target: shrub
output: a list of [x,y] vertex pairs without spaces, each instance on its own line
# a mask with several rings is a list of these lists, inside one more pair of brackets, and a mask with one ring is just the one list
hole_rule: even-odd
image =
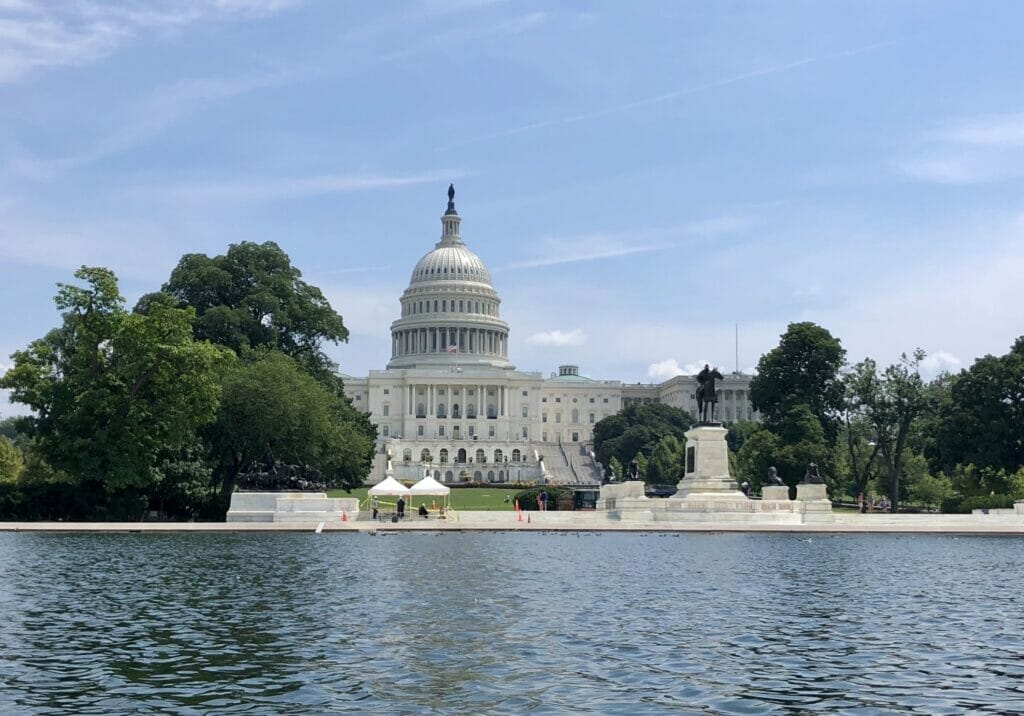
[[539,509],[538,504],[538,497],[541,492],[547,491],[548,495],[548,510],[558,510],[558,502],[568,499],[571,503],[572,495],[572,491],[565,487],[553,486],[550,485],[546,486],[537,486],[517,493],[514,499],[517,500],[521,509],[535,511]]

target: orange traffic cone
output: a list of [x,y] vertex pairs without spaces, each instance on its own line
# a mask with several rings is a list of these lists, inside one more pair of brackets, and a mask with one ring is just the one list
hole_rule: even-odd
[[347,522],[347,512],[343,511],[342,516],[342,522]]

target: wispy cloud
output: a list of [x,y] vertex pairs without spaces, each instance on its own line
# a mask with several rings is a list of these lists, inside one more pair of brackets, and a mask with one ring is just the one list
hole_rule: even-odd
[[265,201],[284,201],[316,196],[401,187],[426,183],[445,182],[466,176],[469,172],[461,169],[447,169],[429,172],[385,175],[324,174],[304,177],[263,177],[227,178],[215,181],[182,181],[150,186],[136,185],[130,190],[150,197],[156,191],[163,197],[178,201],[246,202]]
[[580,346],[585,344],[586,340],[586,336],[582,329],[576,329],[565,331],[556,329],[554,330],[533,333],[527,340],[528,343],[539,346],[554,347]]
[[0,83],[17,81],[36,69],[63,66],[79,66],[101,59],[132,39],[151,33],[174,31],[199,22],[268,16],[295,4],[297,0],[151,0],[147,3],[126,5],[93,0],[87,2],[55,3],[42,0],[8,0],[0,5]]
[[271,71],[266,73],[237,77],[204,77],[184,79],[156,89],[126,109],[119,125],[105,135],[90,141],[88,150],[56,158],[28,156],[16,157],[9,162],[10,168],[23,176],[36,179],[47,179],[85,165],[132,149],[146,143],[189,115],[203,107],[215,102],[229,99],[246,93],[287,83],[294,78],[292,74],[282,71]]
[[922,132],[916,147],[896,160],[897,170],[908,178],[929,183],[952,185],[969,185],[1009,179],[1024,175],[1024,112],[998,115],[984,115],[947,121],[936,128]]
[[758,221],[755,217],[736,215],[725,215],[691,222],[677,227],[641,229],[628,232],[602,232],[562,237],[546,237],[540,241],[536,258],[520,260],[497,267],[496,271],[536,268],[602,260],[671,249],[695,239],[704,239],[743,231],[757,225]]
[[764,67],[728,77],[690,87],[677,89],[625,103],[584,112],[530,123],[467,139],[455,144],[437,147],[435,151],[443,151],[467,144],[511,136],[538,130],[588,121],[645,107],[662,104],[684,97],[766,76],[787,72],[816,63],[864,54],[879,49],[897,45],[895,41],[887,41],[814,57],[810,57]]

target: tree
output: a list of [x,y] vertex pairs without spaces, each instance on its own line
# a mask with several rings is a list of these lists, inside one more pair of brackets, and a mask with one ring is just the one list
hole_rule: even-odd
[[376,434],[365,415],[355,413],[346,400],[335,394],[303,370],[296,361],[277,351],[261,351],[242,360],[225,376],[220,407],[216,423],[205,433],[219,459],[222,498],[225,508],[240,470],[252,461],[261,459],[269,449],[275,458],[289,464],[307,464],[319,470],[329,486],[349,489],[361,485],[370,468]]
[[850,410],[864,417],[873,430],[878,452],[887,468],[889,493],[892,511],[897,511],[900,498],[899,482],[907,452],[907,444],[915,420],[924,412],[927,402],[925,386],[919,372],[920,363],[925,357],[924,351],[917,349],[910,358],[904,353],[899,362],[888,367],[880,373],[874,360],[868,358],[852,367],[850,375]]
[[726,439],[730,450],[738,454],[746,440],[758,431],[762,429],[761,425],[752,421],[740,420],[729,425]]
[[949,400],[941,407],[936,444],[937,462],[945,471],[952,471],[957,464],[973,464],[979,467],[1001,468],[1011,473],[1024,465],[1024,335],[1016,340],[1008,354],[999,357],[988,355],[977,360],[972,366],[952,379]]
[[681,442],[673,435],[668,435],[658,442],[652,452],[651,458],[647,467],[646,482],[653,484],[675,484],[682,479],[685,452],[684,447],[685,441]]
[[685,442],[685,433],[692,425],[692,417],[684,411],[661,403],[643,405],[632,405],[596,423],[593,430],[595,453],[599,462],[608,465],[612,457],[616,457],[621,465],[628,465],[638,453],[643,453],[645,458],[649,458],[658,442],[671,434],[681,443]]
[[0,435],[0,482],[12,482],[18,479],[24,467],[24,458],[20,449],[10,440],[6,437]]
[[[335,312],[318,288],[301,280],[301,271],[292,265],[288,255],[272,242],[259,243],[244,242],[230,245],[226,254],[212,257],[202,254],[184,255],[161,290],[180,307],[190,306],[197,312],[194,327],[196,338],[228,347],[239,354],[248,349],[269,348],[279,350],[295,359],[308,371],[321,377],[330,372],[331,362],[323,352],[323,344],[347,341],[348,333],[341,316]],[[158,294],[150,294],[139,301],[136,311],[144,312],[166,300]]]
[[615,479],[623,480],[624,472],[622,464],[616,457],[612,456],[608,464],[608,468]]
[[762,356],[758,364],[757,373],[750,381],[750,397],[754,407],[762,414],[765,425],[773,430],[777,430],[788,413],[796,406],[806,406],[820,423],[830,443],[837,437],[839,424],[838,417],[842,409],[844,392],[839,373],[844,361],[845,351],[838,340],[825,329],[813,323],[791,323],[780,339],[780,345]]
[[[193,311],[160,305],[147,315],[126,313],[114,274],[107,269],[83,267],[74,274],[85,286],[60,284],[55,303],[63,313],[63,324],[13,356],[15,366],[0,379],[0,387],[9,389],[13,400],[32,407],[35,415],[24,420],[38,455],[55,471],[68,474],[75,482],[93,484],[115,502],[114,494],[128,490],[141,497],[163,478],[158,467],[158,455],[190,441],[197,428],[213,420],[219,396],[218,372],[232,359],[229,353],[206,342],[195,341],[192,334]],[[130,505],[145,499],[132,497],[119,504]]]

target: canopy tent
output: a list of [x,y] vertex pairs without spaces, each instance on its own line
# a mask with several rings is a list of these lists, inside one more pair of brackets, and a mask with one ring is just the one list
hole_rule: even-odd
[[449,487],[442,484],[432,477],[428,475],[423,478],[408,489],[408,493],[413,496],[436,495],[447,496],[451,491]]
[[392,476],[388,476],[384,480],[370,488],[367,493],[371,496],[407,496],[411,489],[404,486]]
[[414,497],[441,496],[445,498],[440,509],[439,516],[443,516],[453,517],[450,506],[450,495],[451,489],[447,486],[442,484],[427,473],[423,478],[412,486],[408,492],[410,499]]

